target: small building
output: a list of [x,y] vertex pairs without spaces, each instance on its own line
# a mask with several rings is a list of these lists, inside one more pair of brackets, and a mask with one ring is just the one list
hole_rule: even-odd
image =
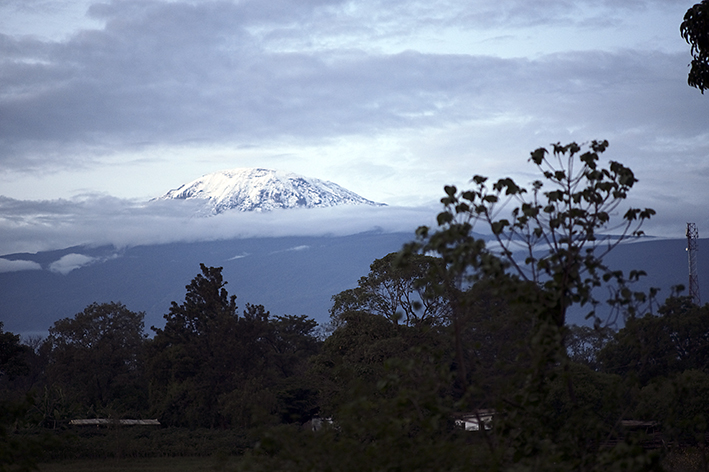
[[77,419],[71,420],[69,424],[77,426],[120,426],[143,425],[159,426],[160,422],[156,419],[116,419],[94,418],[92,419]]
[[481,409],[473,412],[457,415],[455,422],[456,425],[462,428],[466,431],[480,431],[482,425],[485,430],[492,430],[492,421],[495,413],[495,409]]
[[303,429],[315,432],[320,430],[326,426],[331,426],[334,424],[332,418],[315,417],[303,424]]

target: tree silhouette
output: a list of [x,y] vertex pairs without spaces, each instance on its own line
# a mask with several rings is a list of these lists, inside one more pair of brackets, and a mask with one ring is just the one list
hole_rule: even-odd
[[680,27],[680,34],[691,47],[692,61],[690,65],[691,67],[688,77],[688,84],[699,89],[702,94],[709,88],[709,0],[704,0],[689,9],[686,13]]
[[49,361],[46,370],[48,382],[62,388],[85,409],[93,409],[95,414],[108,407],[114,410],[139,409],[145,402],[145,390],[142,385],[142,350],[146,337],[144,333],[144,313],[130,311],[121,303],[112,302],[100,304],[94,302],[72,318],[67,318],[57,321],[49,330],[49,335],[43,348],[47,353]]

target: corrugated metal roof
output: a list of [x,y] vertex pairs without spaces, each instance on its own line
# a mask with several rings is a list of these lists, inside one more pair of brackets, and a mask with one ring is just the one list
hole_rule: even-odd
[[101,418],[95,418],[93,419],[75,419],[70,421],[71,425],[137,425],[161,425],[157,419],[122,419],[118,420]]

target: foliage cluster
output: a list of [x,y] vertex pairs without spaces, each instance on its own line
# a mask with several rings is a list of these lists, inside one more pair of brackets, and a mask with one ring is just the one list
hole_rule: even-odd
[[699,89],[703,95],[705,89],[709,89],[709,0],[702,0],[700,3],[696,4],[687,11],[680,26],[680,32],[682,37],[691,47],[691,53],[693,58],[690,64],[690,71],[688,75],[688,84]]
[[309,414],[308,396],[312,396],[303,365],[306,358],[316,353],[319,344],[314,335],[316,323],[304,316],[278,316],[272,319],[263,306],[247,305],[242,316],[238,315],[234,295],[228,296],[220,269],[201,266],[202,271],[187,288],[184,304],[172,303],[164,329],[153,328],[156,334],[149,346],[150,399],[156,413],[171,424],[180,426],[225,427],[231,425],[248,428],[257,424],[295,421]]

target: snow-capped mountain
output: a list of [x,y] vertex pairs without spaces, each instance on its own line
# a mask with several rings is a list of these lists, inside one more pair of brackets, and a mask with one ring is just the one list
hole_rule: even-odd
[[364,205],[383,206],[384,204],[368,200],[332,182],[302,176],[297,174],[259,168],[238,168],[209,174],[169,191],[157,200],[183,199],[204,199],[208,213],[217,214],[234,209],[241,211],[269,211],[273,209],[327,207],[342,205]]

